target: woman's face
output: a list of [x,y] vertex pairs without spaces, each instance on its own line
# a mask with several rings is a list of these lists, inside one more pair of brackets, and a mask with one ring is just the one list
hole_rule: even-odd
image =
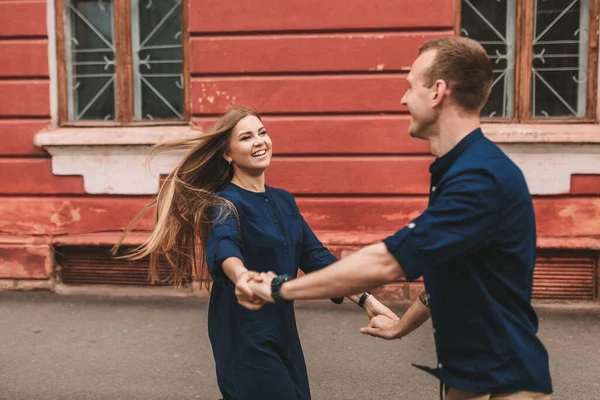
[[272,143],[262,123],[257,117],[250,115],[240,120],[234,128],[231,135],[229,149],[225,156],[228,162],[232,161],[232,165],[242,171],[253,175],[263,172],[269,166],[272,155]]

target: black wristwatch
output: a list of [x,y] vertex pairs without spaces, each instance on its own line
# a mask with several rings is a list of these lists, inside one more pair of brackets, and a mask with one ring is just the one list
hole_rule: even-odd
[[289,275],[279,275],[272,280],[271,285],[271,295],[275,302],[276,303],[289,303],[292,301],[285,300],[281,295],[280,290],[283,283],[292,279]]

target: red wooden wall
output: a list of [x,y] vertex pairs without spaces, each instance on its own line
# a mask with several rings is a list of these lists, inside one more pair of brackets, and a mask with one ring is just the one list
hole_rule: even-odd
[[[0,183],[0,244],[0,278],[32,278],[47,279],[52,268],[51,249],[44,239],[39,240],[30,236],[34,232],[26,226],[35,219],[25,203],[15,209],[11,205],[14,201],[13,195],[40,194],[40,186],[48,187],[61,181],[51,175],[50,161],[45,152],[33,146],[33,135],[48,125],[50,115],[48,65],[48,45],[46,25],[46,5],[44,0],[34,1],[0,1],[0,94]],[[15,230],[6,226],[6,221],[16,218],[18,226]],[[30,199],[44,200],[37,196]],[[30,175],[35,178],[29,183]]]
[[332,1],[302,0],[285,1],[261,0],[260,6],[239,0],[230,2],[208,1],[192,2],[190,23],[191,39],[192,109],[197,123],[206,124],[230,105],[249,105],[258,109],[273,140],[275,157],[267,175],[267,184],[287,189],[296,195],[302,211],[315,230],[336,232],[341,241],[364,241],[365,231],[390,232],[416,214],[423,206],[428,187],[428,166],[431,161],[426,143],[409,138],[406,133],[409,120],[400,100],[406,88],[404,79],[421,44],[428,39],[452,34],[453,16],[453,0],[430,0],[419,2],[391,0],[336,0]]
[[[44,0],[38,1],[0,1],[0,53],[2,60],[0,67],[0,156],[20,157],[24,161],[30,161],[31,157],[38,157],[46,153],[34,147],[32,141],[33,134],[47,125],[50,113],[49,105],[48,46],[46,24],[46,5]],[[6,179],[3,167],[2,176]]]
[[[304,216],[325,242],[340,250],[339,246],[372,242],[403,226],[425,208],[428,187],[428,165],[432,160],[426,143],[407,137],[408,116],[400,101],[405,88],[404,78],[421,44],[430,38],[452,34],[454,13],[452,0],[264,0],[251,2],[239,0],[190,0],[191,102],[195,122],[205,125],[232,105],[251,105],[261,112],[272,137],[276,156],[267,174],[267,183],[294,192]],[[48,126],[50,111],[45,0],[23,1],[0,1],[0,190],[0,260],[13,260],[0,263],[0,278],[47,279],[51,271],[52,241],[85,243],[103,240],[101,234],[84,240],[80,235],[120,231],[148,199],[142,196],[86,196],[81,176],[53,176],[50,157],[32,145],[32,135]],[[539,235],[554,238],[564,247],[576,246],[568,240],[580,237],[597,237],[600,214],[600,182],[597,177],[574,176],[571,196],[535,198]],[[139,228],[151,228],[148,219]]]

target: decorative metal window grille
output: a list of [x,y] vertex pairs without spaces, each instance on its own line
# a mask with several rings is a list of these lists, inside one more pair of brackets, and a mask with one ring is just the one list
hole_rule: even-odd
[[489,117],[513,117],[515,94],[515,54],[516,14],[516,0],[493,1],[483,0],[463,0],[461,11],[461,35],[475,39],[485,48],[493,64],[494,78],[492,89],[489,99],[481,114]]
[[[119,115],[127,114],[130,121],[154,120],[183,120],[185,115],[183,64],[182,0],[65,0],[65,64],[67,119],[71,121],[119,121]],[[130,38],[118,40],[117,24],[127,22],[122,18],[131,18]],[[132,105],[120,103],[118,94],[120,90],[132,92]],[[130,59],[120,65],[116,59],[125,53]],[[119,10],[129,10],[128,16],[118,15]],[[118,110],[124,107],[131,107],[128,111]],[[122,75],[126,75],[125,79],[118,79]]]
[[[596,21],[597,15],[590,16],[590,0],[462,0],[460,4],[460,34],[478,40],[488,52],[494,66],[494,79],[492,91],[488,102],[482,111],[482,117],[501,118],[520,118],[516,113],[517,108],[521,108],[520,119],[569,118],[590,118],[589,90],[588,79],[595,71],[590,70],[589,48],[590,44],[590,21]],[[523,15],[530,13],[528,18],[518,17],[519,12]],[[531,78],[523,79],[523,74],[531,74]],[[520,63],[517,56],[527,58]],[[527,91],[528,96],[523,96],[523,91]],[[516,48],[521,48],[518,56]],[[526,25],[527,19],[533,22]],[[523,83],[518,84],[520,77]]]
[[135,119],[183,119],[182,33],[181,10],[181,0],[132,0],[132,38],[135,115]]
[[70,1],[68,5],[68,22],[65,27],[66,33],[65,38],[68,50],[66,55],[68,104],[68,120],[116,120],[115,53],[113,18],[113,2],[91,1]]
[[532,93],[531,116],[536,117],[585,117],[586,111],[588,60],[589,14],[589,0],[535,0],[532,79]]

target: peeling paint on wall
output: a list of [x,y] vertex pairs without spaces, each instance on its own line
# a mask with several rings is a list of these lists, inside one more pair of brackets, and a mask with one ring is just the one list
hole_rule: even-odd
[[69,202],[63,202],[57,211],[50,216],[50,222],[56,226],[63,226],[80,221],[81,220],[80,209],[78,208],[73,208]]

